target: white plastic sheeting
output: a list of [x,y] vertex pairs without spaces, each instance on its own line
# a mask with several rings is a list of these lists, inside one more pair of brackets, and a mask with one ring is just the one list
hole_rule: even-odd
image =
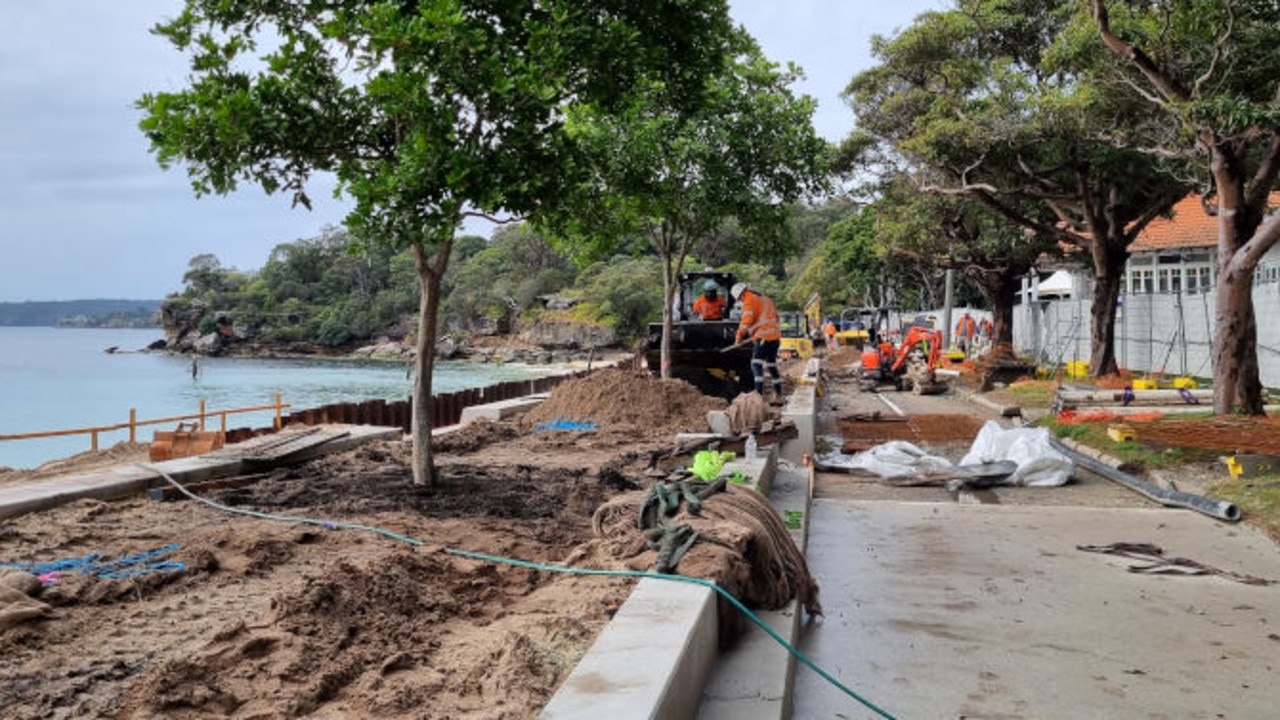
[[1068,482],[1073,465],[1072,461],[1052,446],[1047,428],[1002,428],[996,421],[987,421],[980,430],[968,452],[960,461],[961,465],[1003,460],[1014,461],[1019,468],[1004,484],[1034,486],[1059,486]]
[[[976,436],[967,453],[959,462],[959,466],[973,466],[1000,461],[1011,461],[1017,465],[1017,470],[998,484],[1045,487],[1062,485],[1069,481],[1073,465],[1071,460],[1053,447],[1047,428],[1002,428],[996,421],[987,421]],[[840,438],[834,438],[832,444],[836,449],[817,458],[819,465],[859,470],[884,478],[899,478],[942,473],[958,465],[945,458],[933,455],[906,441],[890,441],[851,456],[839,453]]]

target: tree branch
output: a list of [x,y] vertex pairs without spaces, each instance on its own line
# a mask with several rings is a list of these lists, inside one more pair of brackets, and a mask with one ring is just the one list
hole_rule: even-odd
[[1160,70],[1152,59],[1140,49],[1124,41],[1114,34],[1110,27],[1109,13],[1106,7],[1106,0],[1092,0],[1095,22],[1104,44],[1114,52],[1134,65],[1161,94],[1166,100],[1185,101],[1190,99],[1189,93],[1175,81]]
[[478,211],[462,211],[459,216],[463,219],[470,218],[479,218],[498,225],[506,225],[521,222],[525,219],[517,216],[501,218]]
[[1235,20],[1234,1],[1228,0],[1224,3],[1228,18],[1226,27],[1215,43],[1209,66],[1203,74],[1195,80],[1192,90],[1193,97],[1200,97],[1203,84],[1209,80],[1215,72],[1217,65],[1224,55],[1225,45],[1232,35]]

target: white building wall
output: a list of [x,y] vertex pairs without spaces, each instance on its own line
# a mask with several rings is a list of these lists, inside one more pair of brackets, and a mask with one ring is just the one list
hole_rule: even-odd
[[[1133,372],[1212,378],[1211,346],[1215,292],[1196,294],[1122,294],[1116,321],[1116,353],[1118,365]],[[1025,289],[1014,314],[1014,346],[1018,353],[1036,358],[1038,363],[1052,366],[1075,361],[1088,361],[1090,354],[1090,300],[1036,300],[1029,289]],[[1268,388],[1280,388],[1280,247],[1276,247],[1260,265],[1253,292],[1258,331],[1258,357],[1261,383]]]

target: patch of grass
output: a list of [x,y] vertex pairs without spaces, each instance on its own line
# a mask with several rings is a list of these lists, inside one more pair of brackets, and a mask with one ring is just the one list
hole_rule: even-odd
[[1043,381],[1019,380],[1005,387],[991,391],[984,396],[995,402],[1027,408],[1047,408],[1051,406],[1057,391],[1057,383],[1053,381]]
[[784,523],[788,529],[795,530],[801,529],[805,512],[798,510],[786,510],[784,518]]
[[1051,406],[1057,391],[1055,384],[1038,382],[1016,382],[1005,389],[1019,406],[1035,408],[1047,408]]
[[1193,459],[1192,454],[1183,448],[1157,448],[1138,440],[1117,442],[1108,435],[1108,423],[1062,424],[1049,415],[1040,421],[1058,438],[1069,438],[1079,443],[1105,452],[1109,455],[1118,459],[1127,467],[1159,469],[1178,466]]
[[1208,493],[1214,497],[1230,501],[1237,505],[1248,522],[1259,527],[1274,540],[1280,543],[1280,476],[1265,476],[1251,479],[1234,479],[1215,484],[1209,488]]

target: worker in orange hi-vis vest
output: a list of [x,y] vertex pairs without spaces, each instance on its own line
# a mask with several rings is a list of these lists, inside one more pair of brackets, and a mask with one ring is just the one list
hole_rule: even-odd
[[836,335],[837,331],[834,321],[828,318],[823,325],[823,329],[828,349],[833,350],[837,349]]
[[696,299],[693,308],[693,313],[698,319],[707,321],[724,319],[727,304],[724,298],[718,296],[717,289],[713,286],[707,286],[703,294]]
[[956,323],[955,332],[955,338],[957,344],[967,355],[971,347],[976,333],[976,322],[969,312],[965,311]]
[[781,338],[780,321],[776,306],[770,298],[750,288],[744,283],[737,283],[731,289],[730,294],[733,300],[741,306],[740,323],[735,336],[736,342],[742,342],[748,338],[753,341],[754,349],[751,363],[756,392],[763,395],[765,371],[770,374],[775,404],[782,404],[783,390],[777,363],[777,359]]

